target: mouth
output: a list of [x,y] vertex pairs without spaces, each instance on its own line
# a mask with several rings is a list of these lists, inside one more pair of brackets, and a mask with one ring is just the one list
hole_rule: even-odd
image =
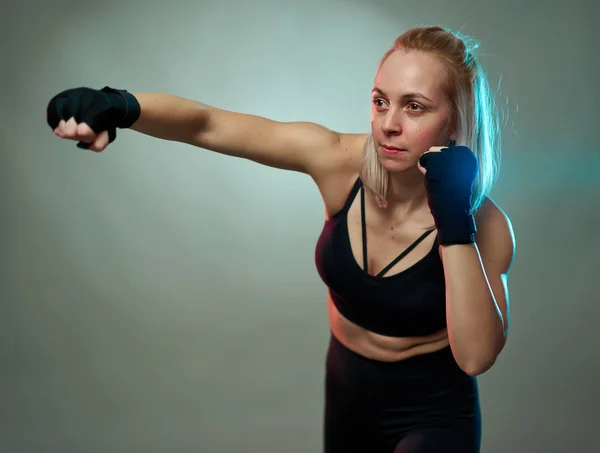
[[389,145],[381,145],[381,147],[382,151],[388,154],[395,154],[404,153],[408,151],[404,148],[400,148]]

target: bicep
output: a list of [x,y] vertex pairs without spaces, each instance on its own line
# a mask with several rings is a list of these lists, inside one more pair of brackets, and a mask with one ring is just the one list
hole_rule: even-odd
[[311,174],[318,167],[327,165],[329,160],[335,158],[333,151],[340,142],[341,135],[319,124],[308,122],[280,122],[259,116],[216,109],[212,109],[206,129],[198,137],[196,145],[219,153],[250,160],[267,166]]

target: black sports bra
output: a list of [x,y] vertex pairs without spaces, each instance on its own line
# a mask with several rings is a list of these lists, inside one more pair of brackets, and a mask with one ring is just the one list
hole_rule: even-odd
[[[364,191],[361,180],[357,179],[342,210],[327,220],[317,242],[315,254],[317,269],[322,279],[327,286],[333,302],[341,314],[350,321],[372,332],[392,337],[423,336],[436,332],[446,326],[445,282],[443,266],[438,250],[437,241],[426,256],[402,272],[388,276],[384,276],[387,271],[411,251],[435,229],[428,230],[384,269],[377,275],[369,275],[367,266]],[[352,252],[348,231],[347,218],[348,210],[360,189],[361,195],[361,204],[364,269],[359,266]]]

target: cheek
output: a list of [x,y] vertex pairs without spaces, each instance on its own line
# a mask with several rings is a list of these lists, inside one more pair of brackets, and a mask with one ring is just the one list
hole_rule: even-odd
[[409,141],[410,140],[413,144],[426,142],[432,139],[435,134],[435,132],[432,128],[425,124],[414,123],[406,126],[403,130],[403,132]]
[[381,136],[382,133],[383,135],[382,126],[382,120],[376,116],[372,114],[371,121],[371,128],[373,136],[377,137]]
[[441,141],[445,140],[445,128],[438,123],[437,122],[433,124],[425,121],[423,122],[416,122],[404,129],[404,132],[409,139],[413,144],[425,146],[426,147],[435,146]]

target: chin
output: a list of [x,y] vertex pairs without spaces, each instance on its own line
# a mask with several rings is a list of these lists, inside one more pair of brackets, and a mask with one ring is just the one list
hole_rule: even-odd
[[387,171],[391,173],[401,173],[409,171],[415,168],[415,167],[411,165],[401,164],[393,162],[389,162],[383,161],[382,164],[383,168]]
[[379,155],[379,161],[386,171],[395,173],[400,172],[405,172],[413,170],[418,169],[418,162],[416,162],[410,158],[405,158],[410,156],[403,158],[384,156]]

